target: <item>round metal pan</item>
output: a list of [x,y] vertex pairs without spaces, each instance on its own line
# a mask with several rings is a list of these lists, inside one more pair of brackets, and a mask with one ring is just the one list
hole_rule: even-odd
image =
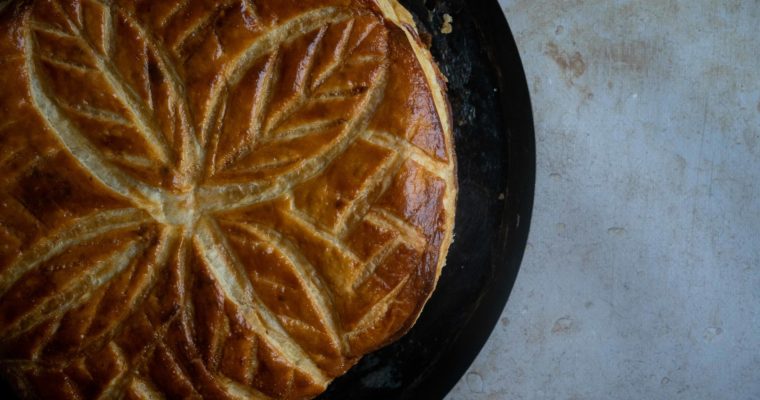
[[[504,15],[497,0],[400,0],[415,16],[422,35],[431,38],[431,50],[448,81],[448,91],[453,113],[459,184],[455,238],[437,288],[414,328],[398,342],[365,357],[345,375],[337,379],[319,399],[442,399],[460,379],[482,348],[498,320],[512,289],[526,245],[533,202],[535,179],[535,143],[531,107],[527,83],[518,51]],[[441,32],[445,15],[452,17],[452,31],[447,34]]]
[[[455,238],[437,288],[414,328],[398,342],[365,357],[345,375],[336,380],[319,399],[442,399],[453,387],[473,361],[491,333],[507,301],[516,277],[526,244],[533,201],[535,178],[535,144],[530,100],[525,76],[515,43],[497,0],[400,0],[414,14],[423,37],[431,39],[431,49],[448,81],[448,91],[453,113],[460,190],[458,199]],[[15,399],[9,387],[0,381],[0,399]],[[451,16],[453,29],[448,35],[441,32],[445,14]]]

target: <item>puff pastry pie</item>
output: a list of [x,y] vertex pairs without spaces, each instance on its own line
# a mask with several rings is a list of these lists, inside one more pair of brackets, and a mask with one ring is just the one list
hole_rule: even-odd
[[302,399],[316,396],[364,355],[397,339],[413,325],[436,284],[452,237],[456,185],[450,116],[442,76],[417,35],[411,15],[393,0],[21,0],[2,3],[0,13],[0,369],[22,397],[76,399],[113,398]]

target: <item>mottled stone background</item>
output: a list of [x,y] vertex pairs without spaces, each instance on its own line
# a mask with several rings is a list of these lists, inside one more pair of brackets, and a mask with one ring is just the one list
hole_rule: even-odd
[[520,48],[531,92],[536,124],[538,167],[535,209],[529,243],[520,275],[504,314],[480,356],[448,399],[485,399],[760,399],[760,0],[500,0]]

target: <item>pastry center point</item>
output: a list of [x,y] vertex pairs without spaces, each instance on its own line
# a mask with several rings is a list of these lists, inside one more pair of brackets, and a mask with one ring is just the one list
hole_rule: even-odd
[[181,226],[193,226],[197,218],[196,211],[195,196],[193,191],[188,193],[177,195],[168,195],[162,203],[161,220],[170,225]]

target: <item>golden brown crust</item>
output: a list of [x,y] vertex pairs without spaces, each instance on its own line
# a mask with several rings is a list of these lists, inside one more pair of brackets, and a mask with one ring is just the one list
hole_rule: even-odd
[[394,0],[112,0],[27,0],[0,7],[0,367],[24,398],[312,398],[365,354],[398,338],[412,326],[437,283],[452,236],[456,191],[455,160],[444,78],[417,36],[411,16]]

